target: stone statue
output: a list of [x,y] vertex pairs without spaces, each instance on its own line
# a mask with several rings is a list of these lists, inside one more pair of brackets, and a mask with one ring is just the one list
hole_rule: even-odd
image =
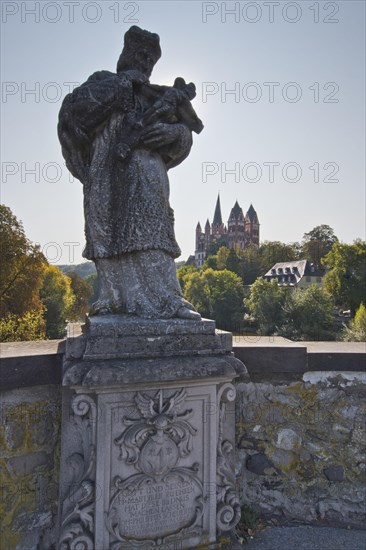
[[117,64],[117,73],[99,71],[90,76],[87,81],[65,97],[59,116],[58,134],[68,170],[83,183],[86,245],[83,256],[95,262],[99,281],[99,299],[93,304],[91,314],[125,313],[147,318],[166,318],[200,319],[199,315],[183,297],[177,278],[174,260],[181,254],[174,235],[174,214],[169,204],[169,183],[167,171],[181,163],[189,154],[192,144],[192,131],[199,133],[204,127],[190,104],[195,95],[195,84],[186,84],[182,78],[177,78],[173,87],[153,85],[148,81],[153,68],[161,55],[158,35],[133,26],[125,34],[124,47]]

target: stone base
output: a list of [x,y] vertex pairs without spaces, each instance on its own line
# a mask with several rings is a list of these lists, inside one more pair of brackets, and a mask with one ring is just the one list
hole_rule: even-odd
[[91,317],[87,322],[83,337],[68,340],[63,375],[64,395],[61,469],[60,549],[80,548],[84,550],[185,549],[217,544],[219,534],[231,531],[240,519],[240,506],[235,484],[234,465],[234,406],[235,390],[231,382],[237,375],[245,373],[245,366],[231,354],[231,333],[216,334],[213,321],[147,321],[125,316]]

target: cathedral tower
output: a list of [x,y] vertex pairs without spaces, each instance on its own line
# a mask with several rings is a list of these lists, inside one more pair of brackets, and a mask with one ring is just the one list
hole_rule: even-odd
[[240,249],[244,249],[245,245],[245,224],[244,215],[242,209],[236,201],[234,206],[231,211],[228,222],[228,242],[230,248],[234,248],[234,245],[237,245]]
[[257,214],[255,210],[251,204],[245,216],[245,246],[252,244],[259,246],[259,228],[260,226]]

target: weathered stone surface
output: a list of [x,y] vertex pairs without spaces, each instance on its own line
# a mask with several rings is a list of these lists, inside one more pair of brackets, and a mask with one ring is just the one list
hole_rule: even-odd
[[264,475],[267,473],[266,470],[274,466],[272,462],[262,453],[259,453],[249,456],[246,463],[246,467],[249,471],[259,475]]
[[342,466],[336,465],[331,465],[323,470],[324,472],[325,477],[330,481],[343,481],[344,477],[344,469]]
[[[234,375],[221,373],[220,377],[208,375],[192,380],[187,380],[183,386],[177,385],[177,381],[162,380],[147,384],[141,390],[141,381],[112,387],[108,385],[95,387],[91,392],[90,386],[66,392],[65,398],[70,405],[64,407],[62,463],[69,465],[61,470],[61,542],[67,548],[68,541],[77,544],[81,536],[90,542],[91,547],[106,550],[110,548],[130,549],[134,543],[143,549],[179,543],[182,549],[216,542],[217,532],[227,532],[240,520],[240,507],[235,485],[233,428],[234,410],[229,404],[235,399],[235,391],[230,382]],[[73,524],[83,525],[81,517],[90,514],[90,523],[77,536],[73,530]],[[75,508],[75,497],[78,503],[77,511],[70,521],[70,511]]]
[[300,436],[296,432],[291,429],[280,429],[277,434],[277,439],[275,443],[276,446],[282,449],[290,451],[295,450],[299,450],[302,440]]
[[168,169],[177,166],[188,156],[192,145],[192,132],[200,133],[203,127],[190,102],[196,96],[194,83],[186,84],[183,78],[176,78],[173,86],[151,85],[149,81],[153,68],[161,55],[158,35],[133,26],[125,33],[123,50],[117,64],[117,73],[98,71],[64,99],[59,115],[58,133],[67,167],[75,177],[83,183],[86,245],[83,255],[95,262],[98,275],[98,298],[92,307],[92,314],[127,313],[143,318],[158,319],[178,318],[199,320],[200,316],[184,298],[177,279],[174,259],[181,255],[174,233],[174,214],[169,203],[169,190]]
[[[263,375],[266,380],[259,383],[238,383],[237,388],[237,438],[239,442],[241,455],[237,467],[241,472],[241,489],[243,501],[256,506],[264,513],[285,520],[335,522],[339,524],[361,526],[366,519],[364,507],[362,501],[365,497],[364,457],[366,408],[361,388],[364,392],[363,374],[351,372],[309,372],[304,375],[304,381],[285,384],[271,383],[271,374]],[[261,474],[264,469],[252,467],[252,460],[257,461],[255,449],[275,466]],[[245,447],[245,442],[249,442],[250,446]]]
[[30,453],[24,456],[9,458],[7,462],[7,466],[10,473],[15,476],[32,474],[33,473],[47,469],[48,470],[53,468],[53,459],[52,455],[49,455],[43,451],[34,453]]
[[168,320],[144,320],[132,316],[114,315],[91,317],[87,319],[85,330],[86,346],[83,358],[88,361],[92,360],[137,357],[162,357],[174,355],[200,355],[216,353],[221,353],[225,354],[232,349],[231,340],[231,334],[223,331],[215,331],[214,321],[204,320],[195,321],[178,319]]
[[0,434],[1,447],[0,456],[0,467],[2,478],[2,497],[0,501],[1,531],[1,549],[50,550],[56,541],[55,519],[57,515],[58,487],[59,464],[58,460],[60,440],[59,430],[60,426],[60,387],[50,386],[34,386],[34,381],[31,387],[1,392],[1,411]]
[[185,357],[179,358],[175,357],[146,359],[132,359],[110,360],[94,362],[89,361],[79,362],[66,366],[63,384],[71,386],[78,385],[92,387],[97,387],[103,384],[110,386],[129,384],[139,384],[143,379],[145,384],[155,383],[160,380],[175,381],[198,380],[206,376],[215,376],[220,377],[235,376],[239,373],[245,373],[241,362],[232,356],[207,356],[201,357]]
[[[240,505],[235,483],[234,437],[235,431],[234,388],[230,382],[239,374],[245,380],[246,368],[231,352],[231,333],[216,333],[213,321],[162,320],[152,321],[122,315],[89,317],[82,337],[67,350],[63,380],[65,386],[60,501],[60,546],[66,550],[84,541],[94,550],[128,550],[136,545],[143,550],[177,544],[183,549],[216,543],[218,535],[230,531],[240,520]],[[86,526],[83,519],[86,515],[91,518]],[[74,524],[80,526],[76,534]]]

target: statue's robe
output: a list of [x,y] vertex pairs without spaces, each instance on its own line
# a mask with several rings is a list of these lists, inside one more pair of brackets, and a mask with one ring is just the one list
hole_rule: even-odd
[[125,141],[133,122],[139,120],[144,112],[153,104],[156,98],[166,88],[154,86],[152,93],[146,94],[146,85],[135,89],[130,79],[122,73],[117,75],[104,70],[94,74],[83,84],[66,97],[60,113],[59,135],[67,165],[74,176],[82,181],[84,188],[84,203],[86,246],[83,255],[89,259],[116,257],[128,252],[146,250],[163,250],[174,258],[181,254],[174,235],[174,215],[169,203],[169,184],[167,170],[183,161],[189,153],[192,143],[191,131],[183,124],[179,123],[179,140],[152,152],[140,145],[123,161],[117,160],[117,146]]
[[[94,74],[84,83],[65,98],[60,112],[58,131],[64,157],[71,173],[83,183],[86,246],[82,256],[96,262],[99,279],[104,281],[104,294],[98,298],[116,302],[114,310],[137,314],[141,316],[166,318],[173,317],[182,306],[194,308],[183,299],[176,275],[174,261],[181,253],[174,234],[174,214],[169,204],[169,182],[167,174],[168,169],[181,163],[188,155],[192,144],[192,136],[189,124],[179,121],[175,123],[179,136],[173,143],[152,151],[140,144],[136,146],[125,160],[118,160],[118,145],[125,143],[135,124],[167,88],[147,84],[135,86],[127,73],[114,74],[107,71],[101,71]],[[187,120],[201,123],[191,108]]]

